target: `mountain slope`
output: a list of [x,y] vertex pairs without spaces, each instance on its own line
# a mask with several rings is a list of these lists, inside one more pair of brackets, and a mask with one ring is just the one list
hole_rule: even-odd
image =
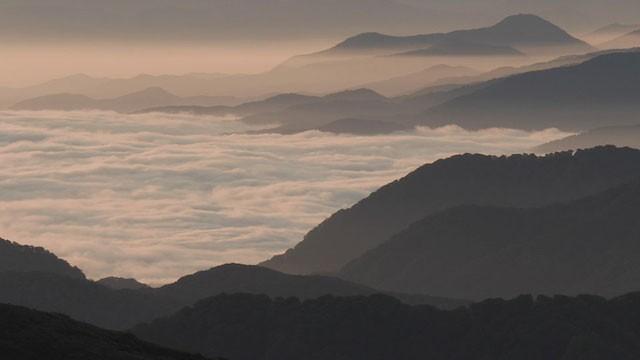
[[524,129],[541,129],[553,127],[569,130],[581,130],[611,125],[621,125],[637,122],[637,113],[640,109],[640,52],[622,52],[602,55],[579,64],[532,72],[516,75],[497,80],[489,85],[469,94],[459,97],[437,106],[416,118],[419,123],[435,126],[453,123],[469,129],[500,127]]
[[172,316],[133,329],[134,334],[147,340],[181,349],[206,354],[217,354],[237,360],[269,359],[290,360],[307,359],[330,360],[334,359],[353,360],[416,360],[420,359],[449,360],[525,359],[530,360],[568,360],[605,359],[630,360],[640,357],[640,294],[632,294],[608,301],[594,296],[568,297],[540,297],[522,296],[512,300],[490,300],[452,311],[442,311],[426,306],[409,306],[383,296],[341,298],[327,297],[301,302],[296,299],[270,299],[266,297],[246,295],[221,296],[205,300]]
[[84,280],[85,276],[80,269],[71,265],[43,248],[22,245],[0,238],[0,272],[10,271],[17,272],[31,272],[35,271],[51,273]]
[[617,126],[594,129],[541,145],[533,149],[537,153],[547,153],[559,151],[588,148],[601,145],[613,145],[621,147],[625,146],[635,148],[640,148],[640,125],[633,125],[629,126]]
[[111,360],[205,360],[202,356],[192,355],[159,347],[139,340],[132,335],[104,330],[93,326],[75,321],[63,315],[39,312],[21,307],[0,304],[0,352],[4,359],[19,360],[48,359],[78,359]]
[[464,204],[471,204],[528,207],[575,199],[595,193],[628,181],[640,175],[640,151],[603,147],[583,151],[554,154],[543,157],[528,155],[517,155],[501,157],[468,154],[437,161],[422,167],[403,178],[383,187],[350,208],[338,211],[309,232],[300,243],[285,253],[266,261],[261,265],[285,272],[301,273],[335,272],[348,262],[380,244],[412,223],[438,211]]
[[430,216],[412,225],[386,242],[345,266],[339,274],[344,278],[384,289],[399,291],[410,289],[414,291],[476,299],[495,297],[511,297],[521,293],[574,295],[587,293],[608,296],[616,296],[637,289],[637,282],[640,277],[640,263],[635,255],[640,251],[640,228],[636,215],[640,209],[640,181],[629,184],[590,197],[559,205],[530,209],[469,206],[454,209]]

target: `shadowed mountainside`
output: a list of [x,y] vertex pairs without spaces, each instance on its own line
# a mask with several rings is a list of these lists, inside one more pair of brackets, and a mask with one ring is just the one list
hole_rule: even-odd
[[461,96],[433,108],[416,118],[417,122],[425,125],[436,126],[448,124],[456,124],[469,129],[500,127],[524,129],[540,129],[555,127],[567,130],[581,130],[610,125],[636,124],[638,120],[636,116],[640,108],[640,52],[621,52],[602,55],[580,64],[520,74],[493,81],[491,84],[469,94]]
[[586,198],[540,208],[526,209],[479,206],[465,206],[433,215],[413,224],[381,245],[349,263],[340,272],[341,277],[386,290],[424,292],[476,300],[495,297],[512,297],[522,293],[575,295],[586,294],[617,296],[637,289],[640,272],[640,263],[636,255],[640,250],[640,225],[636,219],[640,209],[640,180]]
[[309,232],[300,243],[283,254],[266,261],[261,265],[285,272],[302,274],[338,271],[342,266],[385,241],[411,224],[433,213],[464,204],[525,207],[539,206],[581,198],[629,181],[640,176],[640,151],[625,148],[602,147],[581,151],[560,153],[539,157],[533,155],[491,156],[467,154],[440,160],[422,167],[403,178],[384,186],[349,209],[340,210]]
[[568,297],[540,297],[522,296],[512,300],[489,300],[452,311],[444,311],[426,306],[409,306],[382,295],[343,298],[327,297],[301,302],[296,299],[270,299],[264,296],[238,294],[232,296],[224,295],[205,300],[170,317],[136,327],[132,332],[144,339],[176,348],[211,355],[216,354],[238,360],[358,359],[381,360],[393,359],[473,360],[503,359],[562,360],[609,359],[630,360],[640,357],[640,294],[631,294],[610,300],[592,296]]
[[53,359],[129,360],[206,360],[201,356],[188,354],[164,348],[139,340],[134,335],[104,330],[93,326],[75,321],[63,315],[39,312],[22,307],[0,304],[0,351],[3,359],[18,360]]

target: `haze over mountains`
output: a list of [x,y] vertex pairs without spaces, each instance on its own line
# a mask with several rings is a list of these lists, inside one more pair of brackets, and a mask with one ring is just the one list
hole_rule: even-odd
[[638,0],[183,0],[6,0],[0,4],[0,163],[0,234],[36,247],[0,239],[0,359],[19,360],[224,360],[640,360],[640,33]]
[[199,96],[182,98],[168,92],[161,88],[150,88],[137,92],[110,99],[95,99],[83,95],[63,94],[48,95],[22,101],[12,106],[11,110],[54,110],[67,111],[92,110],[113,111],[127,113],[160,106],[216,105],[220,105],[221,98],[213,97]]

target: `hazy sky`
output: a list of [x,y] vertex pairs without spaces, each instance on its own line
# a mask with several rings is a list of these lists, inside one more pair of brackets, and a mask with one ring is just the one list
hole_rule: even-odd
[[507,130],[466,131],[453,127],[435,130],[423,129],[415,133],[367,137],[339,136],[314,132],[292,135],[222,135],[227,132],[246,130],[246,126],[236,121],[197,117],[148,115],[128,116],[111,113],[22,113],[0,112],[0,227],[3,237],[22,243],[46,247],[83,269],[93,278],[111,275],[134,277],[153,283],[171,281],[182,275],[228,262],[256,263],[295,245],[309,229],[340,208],[350,206],[376,188],[407,173],[423,163],[452,154],[464,152],[506,153],[522,151],[536,145],[565,135],[554,131],[535,133]]
[[0,86],[21,86],[51,78],[81,72],[96,76],[130,76],[138,73],[235,72],[255,72],[267,69],[293,55],[321,49],[346,36],[365,31],[376,31],[402,34],[441,31],[489,25],[508,15],[520,12],[537,13],[572,31],[580,33],[613,22],[636,22],[640,9],[640,1],[632,0],[404,0],[111,0],[2,0],[0,7]]

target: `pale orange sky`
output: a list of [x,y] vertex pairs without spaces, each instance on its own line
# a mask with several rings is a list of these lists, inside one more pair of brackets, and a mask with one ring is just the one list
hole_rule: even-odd
[[331,46],[333,40],[317,40],[297,43],[265,43],[261,45],[246,46],[240,45],[229,46],[183,45],[115,45],[111,44],[79,45],[70,44],[42,45],[0,45],[0,86],[21,87],[77,73],[83,73],[98,77],[131,77],[142,73],[149,74],[220,73],[252,73],[265,71],[294,55],[316,51]]

